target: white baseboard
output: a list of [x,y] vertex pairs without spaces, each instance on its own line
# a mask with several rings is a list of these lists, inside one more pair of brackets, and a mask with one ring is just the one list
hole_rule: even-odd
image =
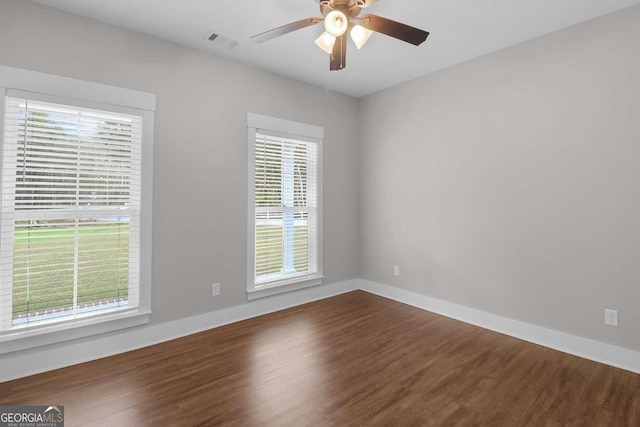
[[640,352],[630,350],[503,317],[368,280],[355,279],[334,284],[315,287],[273,297],[252,301],[242,305],[166,323],[127,329],[114,333],[7,354],[0,356],[0,382],[3,382],[98,359],[134,350],[255,317],[359,289],[377,295],[484,328],[567,353],[640,374]]
[[0,356],[0,382],[3,382],[98,359],[134,350],[240,321],[352,291],[357,289],[358,279],[333,284],[319,286],[277,296],[252,301],[245,304],[166,323],[126,329],[114,333],[23,351],[7,354]]
[[530,342],[570,354],[640,374],[640,352],[619,347],[530,324],[437,299],[398,288],[366,280],[361,279],[358,286],[361,290],[435,313]]

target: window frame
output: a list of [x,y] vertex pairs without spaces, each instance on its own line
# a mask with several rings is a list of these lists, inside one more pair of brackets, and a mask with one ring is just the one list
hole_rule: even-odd
[[[89,336],[145,324],[149,322],[151,311],[152,203],[153,181],[153,135],[154,127],[155,95],[134,90],[10,67],[0,65],[0,144],[4,144],[5,97],[17,92],[31,94],[33,98],[42,101],[107,111],[136,115],[142,117],[142,139],[140,201],[139,305],[137,309],[108,313],[82,318],[65,320],[49,324],[45,323],[27,328],[10,329],[0,332],[0,355],[31,348]],[[0,150],[0,168],[2,164],[3,150]]]
[[[324,128],[317,126],[251,113],[247,113],[248,141],[248,173],[247,264],[247,294],[249,300],[266,297],[322,284],[324,276],[323,271],[323,156]],[[265,285],[256,285],[255,280],[256,245],[255,226],[256,211],[255,206],[255,156],[256,134],[267,130],[269,135],[308,142],[317,143],[317,245],[315,249],[317,256],[317,273],[298,277],[284,278]]]

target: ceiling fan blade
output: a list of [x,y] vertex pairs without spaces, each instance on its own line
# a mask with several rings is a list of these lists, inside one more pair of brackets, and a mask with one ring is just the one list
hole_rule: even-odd
[[341,36],[336,38],[332,53],[330,56],[330,71],[338,71],[344,69],[346,66],[347,35],[347,32]]
[[386,35],[406,42],[418,46],[425,41],[429,34],[428,32],[385,18],[376,15],[366,14],[361,17],[360,21],[360,25],[370,30],[381,33]]
[[323,21],[323,18],[311,17],[287,24],[264,32],[253,36],[250,39],[257,43],[262,43],[291,32],[311,26]]

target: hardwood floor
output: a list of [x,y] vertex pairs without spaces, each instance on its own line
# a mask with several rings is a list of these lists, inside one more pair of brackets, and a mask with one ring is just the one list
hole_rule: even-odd
[[306,426],[378,425],[387,426],[526,426],[586,425],[591,426],[640,426],[640,375],[557,352],[362,292],[358,291],[113,357],[10,382],[0,384],[0,405],[20,404],[65,405],[66,426],[191,426],[195,425]]

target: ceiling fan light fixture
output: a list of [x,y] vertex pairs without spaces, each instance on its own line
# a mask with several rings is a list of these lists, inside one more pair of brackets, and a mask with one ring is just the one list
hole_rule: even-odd
[[355,25],[352,29],[350,33],[352,39],[356,46],[358,50],[362,48],[370,38],[374,32],[360,25]]
[[349,23],[347,16],[341,11],[337,10],[334,10],[327,14],[324,24],[326,31],[330,34],[335,37],[339,37],[343,35],[347,31]]
[[336,37],[332,35],[328,32],[324,32],[322,35],[315,40],[316,45],[328,54],[332,54],[333,48],[336,41]]
[[373,32],[377,32],[404,42],[417,46],[421,45],[427,39],[429,32],[373,14],[367,14],[361,15],[362,9],[374,4],[379,0],[314,0],[320,7],[321,17],[311,17],[292,22],[252,36],[251,40],[257,43],[262,43],[295,31],[323,23],[325,30],[315,41],[316,45],[330,55],[329,71],[338,71],[344,69],[346,65],[347,47],[347,37],[345,33],[349,32],[357,48],[361,49],[369,40]]

